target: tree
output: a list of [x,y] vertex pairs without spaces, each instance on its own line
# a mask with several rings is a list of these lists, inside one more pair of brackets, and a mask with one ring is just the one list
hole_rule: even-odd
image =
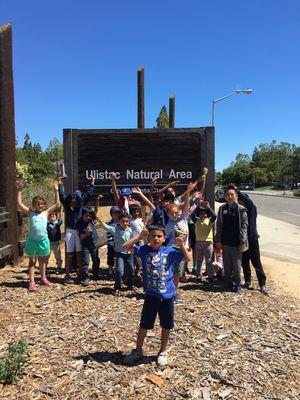
[[158,128],[160,129],[165,128],[169,128],[169,119],[166,107],[167,106],[163,105],[160,111],[158,118],[156,119],[157,127]]
[[54,139],[51,139],[48,146],[46,150],[46,152],[49,156],[51,160],[51,161],[56,162],[54,161],[59,161],[63,160],[63,144],[56,138],[52,138]]

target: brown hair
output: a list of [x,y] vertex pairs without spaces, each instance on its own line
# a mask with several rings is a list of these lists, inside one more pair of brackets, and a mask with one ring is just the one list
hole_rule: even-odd
[[39,195],[35,196],[32,200],[32,205],[33,209],[35,207],[35,203],[38,201],[43,201],[44,205],[48,204],[47,203],[46,199],[42,196]]

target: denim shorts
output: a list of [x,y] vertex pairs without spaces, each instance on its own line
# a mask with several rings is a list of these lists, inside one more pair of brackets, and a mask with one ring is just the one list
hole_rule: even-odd
[[174,326],[174,297],[167,299],[158,298],[151,296],[146,296],[143,307],[142,312],[140,324],[140,328],[145,329],[153,329],[157,313],[159,314],[160,324],[162,328],[168,329],[172,329]]

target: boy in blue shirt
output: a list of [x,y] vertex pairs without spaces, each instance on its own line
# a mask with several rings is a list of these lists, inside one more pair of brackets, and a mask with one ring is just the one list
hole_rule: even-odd
[[[177,237],[176,242],[179,247],[180,252],[170,246],[162,246],[166,239],[164,227],[153,225],[144,230],[136,237],[127,241],[123,246],[128,251],[132,251],[136,256],[140,258],[143,270],[143,283],[146,296],[144,302],[138,334],[136,347],[124,360],[125,364],[130,364],[138,361],[143,357],[142,346],[148,329],[153,329],[155,320],[158,312],[162,329],[161,340],[161,345],[157,360],[158,366],[166,366],[168,362],[167,357],[167,347],[170,331],[174,326],[174,307],[175,285],[173,280],[174,270],[174,264],[178,263],[184,258],[187,263],[191,258],[188,251],[184,246],[183,238]],[[140,241],[148,235],[148,244],[141,246],[135,245]]]
[[99,279],[99,275],[100,261],[98,253],[98,236],[94,222],[96,217],[94,213],[91,209],[87,208],[83,208],[83,214],[80,220],[77,222],[76,227],[81,241],[82,249],[82,286],[88,286],[90,281],[88,269],[89,265],[89,256],[91,256],[92,260],[93,279],[95,280]]

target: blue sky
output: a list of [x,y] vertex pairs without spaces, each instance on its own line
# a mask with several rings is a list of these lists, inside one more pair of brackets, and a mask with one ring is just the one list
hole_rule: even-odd
[[217,104],[215,121],[216,133],[216,169],[221,170],[229,165],[239,151],[251,155],[255,145],[275,140],[299,144],[300,121],[299,116],[300,26],[299,22],[300,4],[299,0],[247,0],[153,0],[149,1],[125,0],[100,1],[58,0],[47,1],[33,0],[0,0],[0,26],[8,22],[13,24],[13,48],[16,133],[21,144],[27,131],[33,142],[40,142],[44,148],[52,137],[62,140],[62,128],[136,128],[136,71],[141,64],[145,69],[146,127],[152,128],[163,103],[167,105],[170,93],[176,96],[176,127],[193,127],[210,125],[211,101],[241,88],[252,88],[255,92],[250,95],[238,95]]

